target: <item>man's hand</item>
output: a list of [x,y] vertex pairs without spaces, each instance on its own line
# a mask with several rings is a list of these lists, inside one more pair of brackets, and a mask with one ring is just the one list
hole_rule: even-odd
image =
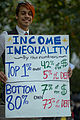
[[0,81],[4,82],[5,84],[7,79],[7,78],[5,74],[1,71],[0,72]]
[[69,67],[68,72],[69,79],[72,75],[72,71],[71,67]]

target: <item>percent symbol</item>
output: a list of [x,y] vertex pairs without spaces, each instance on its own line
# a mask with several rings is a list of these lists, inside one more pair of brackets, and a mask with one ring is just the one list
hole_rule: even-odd
[[50,64],[53,65],[54,65],[54,61],[50,61]]
[[29,102],[27,99],[27,95],[22,95],[23,102],[23,106],[24,104],[28,104]]
[[52,75],[52,71],[50,70],[48,70],[49,76]]

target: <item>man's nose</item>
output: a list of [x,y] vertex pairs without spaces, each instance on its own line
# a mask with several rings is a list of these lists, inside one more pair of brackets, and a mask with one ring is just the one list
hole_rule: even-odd
[[28,13],[27,12],[25,16],[28,17],[29,17]]

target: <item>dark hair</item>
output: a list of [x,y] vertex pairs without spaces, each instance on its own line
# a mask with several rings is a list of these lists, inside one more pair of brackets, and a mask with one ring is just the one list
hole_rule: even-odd
[[16,16],[18,16],[19,10],[21,6],[25,6],[25,3],[23,2],[19,3],[18,4],[16,10]]
[[35,14],[34,6],[27,2],[21,2],[19,3],[18,4],[16,10],[16,16],[18,16],[19,12],[21,6],[25,6],[27,9],[31,10],[33,19]]

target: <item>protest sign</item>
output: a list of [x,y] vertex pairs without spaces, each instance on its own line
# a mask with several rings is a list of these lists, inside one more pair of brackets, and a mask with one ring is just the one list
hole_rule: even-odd
[[52,117],[69,116],[71,115],[70,110],[70,95],[69,80],[67,70],[68,72],[69,64],[69,36],[67,35],[26,35],[28,36],[22,35],[8,35],[7,37],[6,35],[5,52],[5,60],[6,74],[8,78],[6,85],[6,105],[5,110],[6,110],[5,114],[7,118],[11,118],[38,117]]

